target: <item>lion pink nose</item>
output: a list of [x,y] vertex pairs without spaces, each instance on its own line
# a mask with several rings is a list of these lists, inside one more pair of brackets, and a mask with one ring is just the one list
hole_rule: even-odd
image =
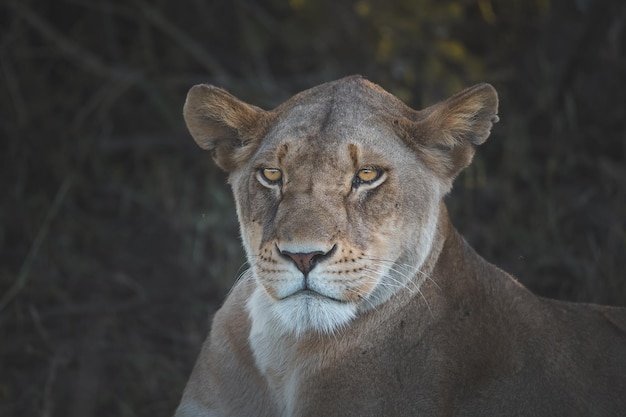
[[314,268],[317,263],[326,257],[329,256],[330,252],[317,251],[313,252],[305,253],[293,253],[286,251],[281,251],[281,254],[291,259],[299,270],[305,275],[306,275]]

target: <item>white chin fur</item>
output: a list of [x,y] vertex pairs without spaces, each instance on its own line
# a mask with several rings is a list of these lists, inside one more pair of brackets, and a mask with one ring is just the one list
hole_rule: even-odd
[[322,297],[309,294],[296,295],[279,301],[272,300],[261,287],[257,286],[248,301],[247,306],[252,323],[252,334],[255,330],[278,334],[290,333],[299,336],[312,331],[326,334],[331,333],[343,327],[356,317],[357,306],[350,303],[343,303]]

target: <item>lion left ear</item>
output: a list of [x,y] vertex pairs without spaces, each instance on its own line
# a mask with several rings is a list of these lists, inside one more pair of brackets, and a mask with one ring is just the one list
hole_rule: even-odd
[[466,89],[439,103],[420,111],[418,121],[414,122],[411,137],[418,150],[424,157],[428,165],[451,183],[461,170],[470,164],[475,152],[475,146],[484,143],[489,136],[492,127],[499,119],[497,115],[498,107],[498,99],[496,90],[490,85],[484,83]]
[[183,112],[186,124],[193,138],[200,147],[210,151],[217,165],[226,171],[231,172],[245,162],[260,141],[266,129],[269,116],[268,112],[246,103],[238,99],[223,89],[207,84],[193,86],[188,93]]

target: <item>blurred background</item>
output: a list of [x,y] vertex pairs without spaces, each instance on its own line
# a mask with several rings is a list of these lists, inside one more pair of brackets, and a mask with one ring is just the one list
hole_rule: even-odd
[[2,0],[0,8],[0,416],[168,416],[173,413],[214,313],[244,265],[232,199],[224,176],[188,135],[181,116],[186,91],[196,83],[213,83],[260,107],[271,108],[300,90],[353,73],[361,73],[416,108],[424,107],[477,82],[488,81],[500,91],[500,122],[477,154],[474,164],[458,178],[448,201],[454,223],[481,255],[510,272],[538,294],[559,299],[626,306],[626,4],[621,0],[278,0],[190,1],[140,0]]

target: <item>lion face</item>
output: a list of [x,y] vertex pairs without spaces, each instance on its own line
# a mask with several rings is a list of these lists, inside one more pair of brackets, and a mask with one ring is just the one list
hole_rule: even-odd
[[[379,305],[400,291],[417,291],[426,277],[420,270],[435,240],[440,201],[449,189],[453,177],[472,159],[474,143],[484,142],[495,116],[495,108],[484,110],[494,89],[485,87],[459,100],[452,99],[421,112],[413,111],[380,88],[358,77],[351,77],[301,93],[269,113],[243,103],[221,90],[204,86],[189,95],[185,108],[185,118],[192,134],[201,146],[211,150],[218,164],[230,172],[230,182],[235,196],[242,237],[251,271],[258,286],[247,304],[252,318],[296,335],[311,331],[330,333],[345,325],[358,315]],[[478,128],[487,125],[486,133]]]
[[256,298],[267,298],[264,303],[286,328],[301,332],[310,329],[329,332],[346,323],[359,312],[374,307],[404,286],[414,276],[429,250],[435,228],[438,206],[444,187],[393,132],[380,126],[375,119],[356,121],[345,126],[329,124],[324,129],[305,115],[315,113],[312,109],[299,107],[285,117],[285,124],[271,131],[245,168],[232,177],[232,185],[235,192],[242,235],[252,273],[264,292],[257,292]]

